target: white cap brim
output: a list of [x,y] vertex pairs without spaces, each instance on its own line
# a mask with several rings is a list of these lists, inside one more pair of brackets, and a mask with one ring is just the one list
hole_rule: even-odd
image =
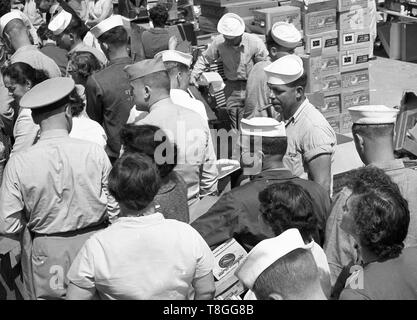
[[390,108],[384,105],[366,105],[362,106],[356,106],[348,108],[349,113],[351,116],[352,122],[356,124],[393,124],[396,122],[396,118],[399,111],[398,109]]
[[267,83],[274,85],[283,85],[291,83],[297,80],[303,75],[304,71],[303,63],[300,57],[294,54],[285,55],[264,68],[267,76]]
[[60,10],[62,11],[56,15],[51,21],[48,25],[48,29],[53,32],[54,35],[59,35],[64,32],[71,22],[72,18],[72,14],[64,10]]
[[3,35],[4,30],[9,22],[15,19],[20,19],[18,20],[24,21],[22,12],[18,10],[11,10],[13,11],[9,12],[1,17],[0,20],[0,36],[4,36]]
[[226,13],[226,14],[222,16],[218,23],[217,28],[218,32],[223,35],[225,36],[232,37],[236,37],[240,36],[244,33],[245,29],[245,23],[243,19],[239,16],[233,13]]
[[108,18],[104,20],[92,28],[91,28],[90,32],[97,38],[98,38],[103,34],[108,31],[116,27],[121,26],[125,27],[125,30],[129,28],[126,28],[126,24],[130,24],[129,20],[120,15],[113,15]]

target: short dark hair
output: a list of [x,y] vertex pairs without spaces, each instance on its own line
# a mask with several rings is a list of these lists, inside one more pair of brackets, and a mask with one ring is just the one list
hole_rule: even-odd
[[162,70],[160,71],[154,72],[143,77],[142,80],[144,84],[145,85],[149,86],[152,88],[157,89],[161,89],[166,91],[169,92],[171,88],[170,81],[170,79],[167,71],[166,70]]
[[286,152],[288,144],[288,142],[287,137],[260,137],[250,136],[250,148],[251,152],[258,149],[259,145],[255,146],[255,142],[256,144],[259,140],[261,141],[261,145],[262,151],[265,155],[280,155],[284,156]]
[[360,176],[368,180],[368,182],[362,183],[358,181],[351,183],[353,195],[358,197],[353,199],[352,213],[361,245],[367,248],[381,259],[389,259],[397,257],[401,252],[404,246],[403,242],[407,236],[409,224],[410,215],[407,201],[403,198],[397,185],[380,169],[374,167],[368,168],[358,169],[365,172]]
[[163,27],[166,25],[169,15],[168,10],[166,5],[162,4],[157,4],[156,6],[152,7],[149,11],[149,17],[153,23],[154,27]]
[[95,55],[90,52],[86,51],[75,51],[69,56],[70,60],[69,62],[72,69],[71,71],[77,74],[77,75],[81,80],[83,85],[87,80],[87,78],[95,72],[102,69],[102,65]]
[[375,124],[371,125],[365,124],[353,124],[352,129],[352,133],[354,134],[358,134],[369,139],[374,139],[380,137],[385,137],[390,136],[392,137],[394,133],[394,124]]
[[288,229],[297,228],[305,241],[309,242],[314,239],[317,243],[321,243],[317,216],[314,211],[313,200],[306,190],[299,185],[289,182],[271,184],[259,193],[260,209],[263,219],[270,225],[277,236]]
[[23,62],[16,62],[6,67],[3,71],[3,77],[7,76],[14,80],[17,84],[24,85],[26,81],[30,81],[33,87],[34,86],[48,79],[48,75],[42,70],[35,69],[28,64]]
[[283,298],[288,299],[295,298],[303,293],[311,286],[320,281],[318,268],[310,250],[303,249],[299,248],[299,249],[294,250],[277,260],[260,274],[256,280],[252,289],[259,300],[267,300],[273,292],[280,294]]
[[63,32],[65,34],[67,34],[72,33],[76,35],[81,39],[83,39],[88,32],[89,31],[88,27],[84,24],[83,24],[81,19],[75,18],[73,15],[72,18],[69,24]]
[[304,71],[301,77],[294,81],[286,85],[289,87],[293,87],[292,88],[300,86],[305,89],[305,88],[307,84],[308,77],[306,72]]
[[98,40],[101,42],[112,45],[116,46],[120,46],[127,45],[128,41],[128,34],[126,30],[123,26],[118,26],[111,29],[99,36]]
[[129,209],[134,210],[141,210],[147,207],[152,202],[160,187],[160,178],[155,164],[151,158],[144,154],[136,153],[125,153],[115,163],[109,175],[108,187],[110,192],[118,202],[124,205]]
[[[155,160],[161,178],[164,178],[170,174],[176,166],[177,160],[177,148],[176,144],[170,141],[164,131],[157,126],[149,125],[139,125],[127,124],[122,127],[120,133],[121,143],[124,147],[124,151],[128,153],[137,152],[145,154]],[[167,162],[161,163],[155,159],[155,150],[163,143],[166,147],[164,156],[173,160],[172,164]],[[156,140],[156,134],[161,133],[162,140]],[[173,152],[169,156],[165,152]]]
[[165,67],[169,75],[175,74],[178,71],[184,73],[188,72],[189,70],[188,66],[182,63],[171,61],[167,61],[169,62],[164,62]]
[[76,117],[81,114],[85,107],[85,103],[82,98],[78,93],[76,89],[74,89],[70,94],[68,97],[71,110],[71,113],[73,117]]
[[47,24],[44,24],[40,25],[37,31],[37,34],[40,39],[44,41],[49,39],[53,39],[53,35],[52,31],[48,28]]

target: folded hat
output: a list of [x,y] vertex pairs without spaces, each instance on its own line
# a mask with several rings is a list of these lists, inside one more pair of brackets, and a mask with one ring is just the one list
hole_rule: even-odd
[[22,16],[23,14],[23,13],[17,10],[12,10],[12,11],[5,14],[0,18],[0,36],[4,36],[3,35],[4,30],[9,22],[15,19],[20,19],[18,20],[24,21]]
[[282,22],[277,22],[272,26],[271,31],[271,35],[275,42],[280,45],[286,48],[292,49],[298,46],[301,40],[302,36],[300,32],[292,23]]
[[361,106],[356,106],[348,108],[348,110],[351,116],[353,123],[360,124],[388,124],[396,122],[396,117],[399,111],[398,109],[391,108],[384,105],[365,105]]
[[286,133],[285,126],[284,122],[279,122],[275,119],[266,117],[256,117],[249,119],[241,119],[241,133],[244,135],[258,136],[271,137],[286,137]]
[[185,53],[175,50],[165,50],[160,52],[155,55],[155,57],[160,56],[162,57],[162,61],[165,62],[171,61],[181,63],[189,67],[191,66],[193,60],[193,56],[190,54]]
[[282,57],[278,59],[263,69],[267,75],[267,83],[274,85],[279,85],[288,84],[296,80],[302,76],[304,72],[303,62],[300,57],[294,54],[290,54]]
[[72,19],[72,14],[64,10],[63,10],[57,14],[50,22],[48,25],[48,29],[53,32],[54,35],[59,35],[64,32],[64,31],[69,25]]
[[125,66],[124,71],[128,74],[129,80],[129,81],[133,81],[137,79],[156,72],[161,71],[166,71],[166,69],[162,60],[162,56],[158,56],[153,59],[147,59],[143,60],[131,65]]
[[235,37],[241,36],[244,33],[245,29],[245,25],[244,21],[241,17],[236,14],[232,13],[225,13],[220,19],[218,23],[217,28],[218,32],[224,35],[224,36]]
[[97,38],[98,38],[103,34],[108,31],[116,27],[121,26],[125,27],[125,23],[123,17],[120,15],[113,15],[108,18],[102,21],[91,29],[90,32]]

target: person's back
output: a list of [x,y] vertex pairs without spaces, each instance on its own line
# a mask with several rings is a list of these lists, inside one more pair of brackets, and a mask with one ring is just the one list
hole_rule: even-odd
[[400,256],[396,258],[381,262],[372,262],[352,275],[347,281],[346,287],[342,292],[339,299],[342,300],[417,300],[417,247],[410,247],[404,249]]
[[53,60],[58,66],[61,72],[61,76],[65,76],[68,63],[68,53],[66,50],[59,47],[55,44],[51,42],[43,45],[43,46],[40,50],[41,52]]

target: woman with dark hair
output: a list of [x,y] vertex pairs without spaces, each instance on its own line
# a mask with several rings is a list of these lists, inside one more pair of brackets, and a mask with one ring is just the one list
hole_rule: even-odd
[[[388,179],[388,183],[375,187],[365,187],[357,193],[348,198],[345,208],[346,212],[342,220],[342,228],[352,236],[358,244],[362,263],[355,268],[355,272],[347,279],[345,287],[341,294],[339,300],[417,300],[417,247],[409,247],[404,249],[404,241],[407,235],[410,221],[410,214],[407,201],[403,198],[397,185]],[[378,169],[380,175],[386,175],[383,170]]]
[[167,6],[163,4],[158,4],[149,10],[149,17],[154,27],[142,33],[142,41],[145,57],[147,59],[152,59],[158,52],[166,50],[176,50],[177,40],[175,36],[170,36],[169,31],[165,27],[169,16]]
[[214,257],[207,244],[197,231],[187,224],[173,219],[166,219],[155,207],[154,199],[161,185],[159,173],[154,161],[145,154],[135,153],[125,153],[115,163],[109,177],[109,191],[120,204],[120,214],[118,219],[108,228],[93,235],[79,252],[68,273],[69,285],[66,299],[92,299],[97,293],[101,299],[130,299],[141,300],[160,299],[179,300],[190,299],[191,288],[195,290],[194,299],[212,299],[215,291],[213,275]]
[[31,114],[31,110],[29,109],[20,108],[19,103],[24,94],[30,90],[31,88],[49,78],[44,71],[34,69],[28,64],[22,62],[18,62],[10,65],[3,70],[3,79],[5,86],[8,90],[14,101],[14,108],[17,115],[13,129],[13,136],[15,141],[12,150],[12,154],[23,150],[35,143],[39,129],[39,126],[34,123]]
[[291,182],[271,184],[263,191],[259,193],[260,208],[263,220],[272,230],[276,236],[289,229],[294,228],[298,229],[305,243],[314,242],[312,252],[320,273],[321,287],[328,298],[331,292],[330,271],[326,256],[323,250],[319,245],[320,239],[318,223],[318,218],[314,211],[313,201],[310,195],[300,186]]
[[[155,198],[155,203],[159,206],[159,210],[164,214],[165,218],[174,219],[188,223],[189,221],[189,210],[187,200],[187,187],[185,182],[182,177],[172,170],[175,168],[177,160],[177,148],[175,144],[170,142],[163,130],[158,127],[150,125],[139,125],[127,124],[121,130],[120,134],[122,147],[125,153],[130,153],[137,152],[145,154],[152,158],[156,163],[161,180],[161,186]],[[166,148],[163,155],[161,148]]]
[[77,51],[71,54],[67,69],[67,74],[71,76],[77,85],[78,84],[82,85],[85,87],[88,77],[94,73],[101,70],[103,66],[94,54],[90,52],[86,51]]

